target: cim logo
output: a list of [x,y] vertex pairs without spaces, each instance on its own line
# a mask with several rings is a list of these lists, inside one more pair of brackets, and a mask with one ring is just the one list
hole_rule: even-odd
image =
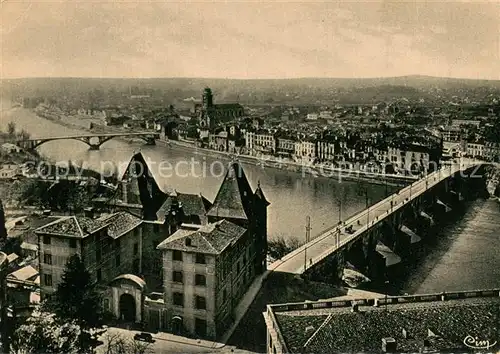
[[475,349],[486,349],[493,348],[497,343],[497,341],[491,342],[488,340],[481,339],[477,337],[474,337],[470,335],[468,335],[468,336],[464,338],[463,342],[467,347]]

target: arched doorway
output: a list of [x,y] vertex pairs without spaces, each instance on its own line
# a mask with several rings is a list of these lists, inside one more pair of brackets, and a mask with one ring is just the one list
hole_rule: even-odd
[[120,319],[127,322],[135,322],[136,318],[136,306],[134,297],[130,294],[125,293],[120,296],[120,301],[119,305],[120,311]]
[[182,317],[178,316],[174,316],[172,319],[172,333],[175,334],[179,335],[182,334],[183,324],[183,322]]

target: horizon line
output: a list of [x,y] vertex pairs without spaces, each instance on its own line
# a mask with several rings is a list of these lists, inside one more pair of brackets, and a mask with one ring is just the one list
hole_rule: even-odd
[[386,76],[360,77],[322,77],[314,76],[292,77],[270,78],[246,78],[224,77],[196,77],[178,76],[164,77],[160,76],[156,77],[112,77],[84,76],[30,76],[24,77],[0,78],[1,81],[8,80],[45,79],[100,79],[104,80],[108,79],[115,80],[147,80],[162,79],[205,80],[220,80],[249,81],[294,80],[314,79],[317,80],[361,80],[386,79],[391,79],[417,77],[443,79],[485,81],[500,81],[500,79],[475,78],[444,76],[438,76],[419,74],[410,74],[406,75]]

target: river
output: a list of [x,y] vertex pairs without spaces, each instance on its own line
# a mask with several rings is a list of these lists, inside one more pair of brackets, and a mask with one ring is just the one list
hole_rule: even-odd
[[[460,219],[451,225],[447,225],[434,236],[439,239],[409,272],[406,280],[398,287],[400,292],[435,292],[468,289],[500,287],[500,239],[497,234],[500,227],[500,204],[492,200],[478,200],[473,202]],[[271,204],[268,210],[268,232],[270,240],[277,237],[305,239],[306,215],[311,216],[312,237],[339,220],[339,200],[342,205],[342,220],[363,209],[366,202],[364,193],[360,193],[363,188],[367,190],[370,205],[380,200],[394,188],[382,186],[343,181],[274,169],[264,168],[254,165],[242,164],[252,187],[256,188],[258,181]],[[214,199],[223,177],[222,171],[215,158],[206,157],[182,148],[158,146],[146,146],[139,142],[129,143],[112,139],[101,146],[99,151],[89,151],[87,145],[80,142],[69,140],[49,142],[39,148],[40,152],[54,160],[84,162],[90,167],[99,170],[103,160],[124,166],[134,152],[139,150],[154,163],[152,168],[160,186],[165,190],[175,190],[188,193],[201,193],[210,200]],[[21,108],[11,109],[4,102],[0,124],[4,131],[9,121],[14,121],[19,129],[23,128],[29,131],[33,137],[78,134],[79,132],[40,118],[30,111]],[[160,176],[160,161],[168,162],[172,166],[178,166],[177,173],[171,173],[167,176]],[[217,166],[210,174],[210,166]],[[219,160],[226,164],[228,160]]]
[[[306,215],[311,217],[311,236],[317,235],[327,228],[337,223],[339,219],[339,199],[341,206],[341,217],[345,219],[366,207],[366,199],[363,190],[367,190],[370,205],[385,197],[386,186],[367,184],[361,185],[355,182],[339,181],[335,178],[317,177],[300,173],[260,167],[255,165],[242,163],[245,172],[253,189],[257,187],[258,181],[270,204],[268,211],[268,232],[270,240],[277,237],[305,239]],[[159,184],[165,191],[172,190],[188,193],[201,193],[210,200],[214,199],[224,175],[224,168],[230,161],[226,159],[218,159],[204,156],[183,147],[147,146],[140,142],[129,143],[116,139],[112,139],[101,146],[100,150],[91,151],[86,144],[72,140],[63,140],[48,142],[37,148],[40,153],[55,161],[72,161],[97,170],[107,170],[106,166],[113,164],[124,168],[134,151],[141,151],[150,162],[152,170]],[[14,121],[18,129],[26,129],[34,137],[74,135],[82,132],[62,126],[39,117],[29,110],[19,108],[9,109],[6,104],[2,113],[0,128],[5,131],[9,121]],[[396,187],[387,186],[388,194]]]

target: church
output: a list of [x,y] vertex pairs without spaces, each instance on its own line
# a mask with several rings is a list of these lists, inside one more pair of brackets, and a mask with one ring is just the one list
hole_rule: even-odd
[[210,129],[210,128],[214,127],[220,123],[224,123],[244,116],[244,108],[238,103],[214,104],[213,101],[213,95],[210,88],[205,88],[202,97],[202,104],[195,104],[195,113],[197,116],[201,127]]

